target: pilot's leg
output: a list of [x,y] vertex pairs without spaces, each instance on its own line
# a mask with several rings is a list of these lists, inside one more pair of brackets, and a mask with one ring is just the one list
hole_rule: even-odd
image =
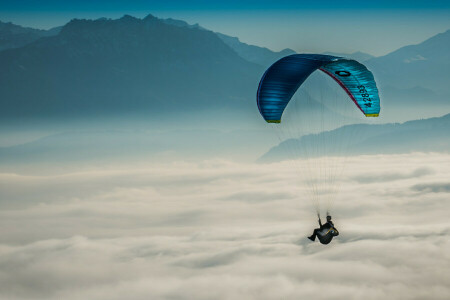
[[317,234],[320,229],[318,228],[314,230],[313,235],[312,235],[309,237],[308,238],[313,241],[315,241]]

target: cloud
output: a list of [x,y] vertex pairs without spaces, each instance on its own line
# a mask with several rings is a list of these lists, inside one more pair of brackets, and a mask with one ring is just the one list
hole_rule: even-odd
[[[408,154],[353,157],[348,163],[346,172],[338,181],[340,193],[333,196],[333,217],[341,235],[327,247],[305,239],[317,225],[313,202],[306,198],[310,191],[290,161],[268,165],[246,164],[218,160],[201,162],[141,165],[127,168],[112,166],[59,175],[0,174],[1,189],[0,220],[0,299],[304,299],[450,299],[450,225],[448,221],[448,184],[442,182],[442,178],[449,178],[450,168],[441,162],[450,160],[449,154]],[[355,181],[362,176],[372,180]],[[396,174],[400,176],[386,176],[381,180],[383,174]]]
[[222,199],[225,200],[239,201],[252,202],[277,201],[276,200],[293,198],[296,196],[295,195],[288,193],[273,193],[265,191],[249,191],[245,192],[233,193],[231,195],[223,197]]
[[450,183],[435,183],[433,184],[418,184],[413,186],[412,189],[416,191],[423,192],[443,193],[450,193]]
[[355,181],[363,183],[389,182],[393,181],[413,178],[417,178],[432,174],[435,172],[432,169],[423,167],[422,168],[418,168],[408,173],[401,173],[385,172],[377,174],[365,175],[353,178]]

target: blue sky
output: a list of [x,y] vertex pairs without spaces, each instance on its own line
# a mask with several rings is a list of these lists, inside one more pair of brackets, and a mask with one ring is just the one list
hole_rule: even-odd
[[0,1],[0,20],[38,28],[49,28],[61,25],[73,18],[94,18],[105,17],[116,18],[126,14],[142,17],[150,13],[158,17],[183,19],[191,23],[198,23],[206,28],[239,37],[242,41],[276,50],[291,48],[299,52],[320,52],[331,51],[348,53],[360,50],[375,55],[382,55],[405,45],[418,43],[437,33],[450,29],[450,1],[426,1],[422,0],[412,1],[333,1],[329,0],[319,1],[303,1],[231,0],[222,2],[201,0],[191,1],[149,1],[137,0],[125,1],[121,0],[105,1],[56,1],[46,0],[40,1],[22,0],[20,1]]
[[32,0],[17,0],[15,1],[1,1],[2,8],[6,10],[37,11],[47,10],[54,11],[86,10],[91,11],[93,10],[102,11],[106,9],[123,10],[132,8],[142,10],[146,10],[150,8],[161,10],[219,10],[223,9],[234,10],[244,10],[263,9],[267,10],[278,9],[384,9],[441,9],[450,7],[449,1],[445,0],[418,0],[414,1],[398,0],[359,1],[351,0],[343,0],[339,1],[331,0],[313,1],[291,0],[236,0],[220,1],[196,0],[192,1],[180,0],[173,0],[169,1],[157,0],[148,1],[142,0],[117,0],[101,1],[75,0],[69,1],[47,0],[38,1]]

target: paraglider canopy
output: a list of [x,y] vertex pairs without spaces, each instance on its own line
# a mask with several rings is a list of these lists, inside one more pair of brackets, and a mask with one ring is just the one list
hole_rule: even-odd
[[257,95],[257,103],[259,111],[265,120],[269,123],[280,123],[283,112],[290,100],[297,90],[310,75],[318,69],[330,76],[344,89],[350,98],[366,117],[378,117],[380,110],[380,101],[377,87],[372,74],[365,66],[354,60],[329,55],[311,54],[294,54],[283,58],[274,63],[264,74],[259,84]]

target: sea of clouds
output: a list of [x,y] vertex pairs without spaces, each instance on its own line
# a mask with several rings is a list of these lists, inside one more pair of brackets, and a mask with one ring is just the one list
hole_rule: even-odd
[[450,154],[416,154],[361,156],[348,160],[346,171],[338,180],[340,193],[334,196],[333,219],[341,234],[329,245],[314,244],[306,238],[317,225],[314,206],[308,198],[308,189],[291,162],[268,164],[247,164],[217,160],[193,163],[177,162],[155,164],[109,165],[54,175],[43,172],[39,175],[0,173],[0,299],[322,299],[450,299]]

